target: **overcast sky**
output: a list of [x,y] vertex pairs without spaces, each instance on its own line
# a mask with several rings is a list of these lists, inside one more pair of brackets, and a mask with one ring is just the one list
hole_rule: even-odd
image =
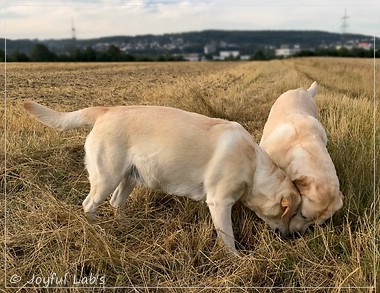
[[208,29],[243,30],[318,30],[341,33],[342,19],[346,9],[348,15],[346,32],[380,36],[380,0],[243,0],[215,1],[197,0],[181,1],[165,0],[161,1],[147,0],[1,0],[0,7],[1,18],[0,37],[6,37],[12,39],[28,38],[49,39],[71,38],[71,25],[73,19],[78,39],[83,39],[106,36],[123,35],[158,34],[177,32],[198,31]]

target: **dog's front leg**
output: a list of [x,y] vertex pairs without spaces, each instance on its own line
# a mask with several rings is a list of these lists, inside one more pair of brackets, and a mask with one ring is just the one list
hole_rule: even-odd
[[233,203],[215,202],[217,201],[208,200],[207,203],[210,211],[214,226],[217,231],[218,236],[222,241],[226,247],[228,247],[231,251],[236,253],[234,236],[233,234],[231,214]]

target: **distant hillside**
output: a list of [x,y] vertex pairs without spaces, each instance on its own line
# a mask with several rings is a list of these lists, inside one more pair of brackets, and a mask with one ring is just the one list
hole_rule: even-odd
[[[83,49],[89,47],[99,50],[106,50],[107,46],[113,44],[126,52],[135,53],[161,54],[164,53],[198,53],[203,52],[204,46],[209,44],[219,49],[237,49],[243,54],[252,54],[253,51],[259,49],[273,49],[285,45],[293,46],[297,44],[303,49],[318,48],[324,46],[332,46],[342,42],[342,36],[337,33],[332,33],[320,31],[234,31],[212,30],[207,30],[198,32],[189,32],[158,35],[118,36],[81,40],[74,41],[70,39],[52,40],[7,40],[7,51],[11,52],[15,50],[28,54],[36,43],[41,43],[47,46],[51,50],[57,53],[66,53],[70,48],[77,47]],[[345,41],[350,40],[373,42],[373,37],[357,34],[345,34]],[[375,41],[379,41],[378,37]]]

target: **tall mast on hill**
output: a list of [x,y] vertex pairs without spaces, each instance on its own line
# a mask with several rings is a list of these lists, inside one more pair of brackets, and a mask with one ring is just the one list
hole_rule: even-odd
[[77,43],[76,42],[76,31],[74,23],[74,19],[75,18],[71,17],[71,33],[73,44]]
[[347,9],[345,9],[344,16],[342,18],[341,30],[342,34],[341,33],[342,42],[344,42],[345,36],[347,32],[348,23],[348,19],[349,17],[347,15]]

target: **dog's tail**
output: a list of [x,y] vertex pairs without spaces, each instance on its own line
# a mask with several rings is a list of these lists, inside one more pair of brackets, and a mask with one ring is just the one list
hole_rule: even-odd
[[86,108],[81,110],[70,112],[58,112],[32,101],[24,101],[24,107],[30,114],[33,117],[44,124],[53,128],[56,128],[60,130],[64,130],[77,128],[85,126],[93,126],[98,116],[103,114],[109,110],[104,107],[98,107]]
[[318,91],[318,85],[316,81],[314,81],[311,85],[308,90],[307,90],[310,95],[314,98],[316,95]]

